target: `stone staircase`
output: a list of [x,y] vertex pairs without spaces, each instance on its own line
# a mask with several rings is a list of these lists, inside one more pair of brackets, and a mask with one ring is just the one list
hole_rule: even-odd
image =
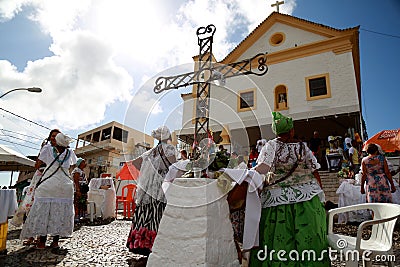
[[338,196],[336,193],[337,188],[338,190],[339,184],[339,180],[337,177],[337,173],[335,172],[321,171],[319,172],[321,179],[323,188],[325,195],[326,201],[330,201],[336,204],[338,204]]

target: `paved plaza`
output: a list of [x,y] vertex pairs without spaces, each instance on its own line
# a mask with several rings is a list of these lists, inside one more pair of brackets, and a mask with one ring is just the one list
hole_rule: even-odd
[[[144,266],[141,256],[130,253],[125,246],[126,239],[130,228],[131,222],[126,220],[99,221],[92,223],[88,221],[81,224],[77,224],[71,238],[60,238],[60,250],[47,248],[39,251],[32,246],[23,246],[19,236],[21,229],[20,227],[16,228],[9,224],[9,229],[7,239],[7,250],[8,252],[6,256],[0,256],[0,266],[4,267],[9,266],[21,267],[28,266],[119,266],[123,267],[134,266]],[[50,245],[51,237],[47,244]]]
[[[131,221],[118,219],[105,221],[98,220],[92,223],[88,221],[76,225],[72,238],[61,238],[60,243],[60,249],[56,250],[48,248],[41,250],[34,249],[33,246],[23,246],[22,242],[19,238],[21,227],[16,228],[9,224],[9,229],[7,239],[7,248],[8,252],[6,256],[0,256],[0,267],[7,267],[44,266],[99,266],[138,267],[146,265],[146,258],[128,252],[125,246],[126,239],[131,225]],[[400,267],[400,236],[398,225],[394,235],[394,243],[393,247],[396,257],[395,267]],[[354,233],[356,226],[345,226],[346,229],[340,229],[338,230]],[[334,261],[331,266],[338,267],[345,266],[345,262],[340,262]],[[378,267],[387,266],[387,264],[374,265],[374,267]],[[51,240],[49,240],[47,245],[49,245]]]

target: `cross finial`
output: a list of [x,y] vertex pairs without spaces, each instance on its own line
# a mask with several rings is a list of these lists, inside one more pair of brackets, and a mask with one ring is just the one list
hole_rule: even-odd
[[276,6],[278,14],[279,12],[279,5],[284,4],[284,1],[276,1],[274,5],[273,3],[271,6],[272,7]]

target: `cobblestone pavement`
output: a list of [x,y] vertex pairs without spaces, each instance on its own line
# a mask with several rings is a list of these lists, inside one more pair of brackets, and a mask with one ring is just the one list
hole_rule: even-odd
[[[0,256],[0,267],[47,266],[105,266],[138,267],[146,265],[146,258],[128,252],[125,246],[126,239],[130,228],[131,222],[127,220],[98,220],[92,223],[88,221],[76,225],[72,238],[60,238],[60,250],[47,248],[42,250],[35,250],[32,246],[23,246],[19,236],[21,228],[16,228],[9,224],[9,229],[7,239],[7,255]],[[400,227],[396,227],[393,246],[394,253],[396,257],[395,266],[400,267],[400,231]],[[348,225],[346,226],[335,227],[335,231],[344,232],[351,235],[356,234],[357,226]],[[333,261],[331,266],[338,267],[345,266],[345,262]],[[385,264],[374,264],[374,267],[388,266]],[[47,245],[49,245],[52,238],[50,238]]]
[[[126,220],[118,220],[102,221],[98,220],[93,223],[88,222],[76,225],[73,234],[71,238],[60,238],[60,249],[53,249],[47,248],[39,251],[31,246],[24,246],[19,238],[21,228],[16,228],[9,224],[7,240],[7,255],[0,257],[0,266],[4,267],[11,266],[15,267],[36,266],[119,266],[146,266],[143,263],[145,259],[138,255],[133,254],[128,251],[125,245],[131,222]],[[47,245],[50,245],[51,238],[49,238]]]

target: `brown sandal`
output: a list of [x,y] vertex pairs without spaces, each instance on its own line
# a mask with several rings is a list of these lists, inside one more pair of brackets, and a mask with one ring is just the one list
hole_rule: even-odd
[[28,239],[23,241],[23,245],[25,246],[28,246],[34,244],[34,240],[35,241],[33,237],[32,237]]

